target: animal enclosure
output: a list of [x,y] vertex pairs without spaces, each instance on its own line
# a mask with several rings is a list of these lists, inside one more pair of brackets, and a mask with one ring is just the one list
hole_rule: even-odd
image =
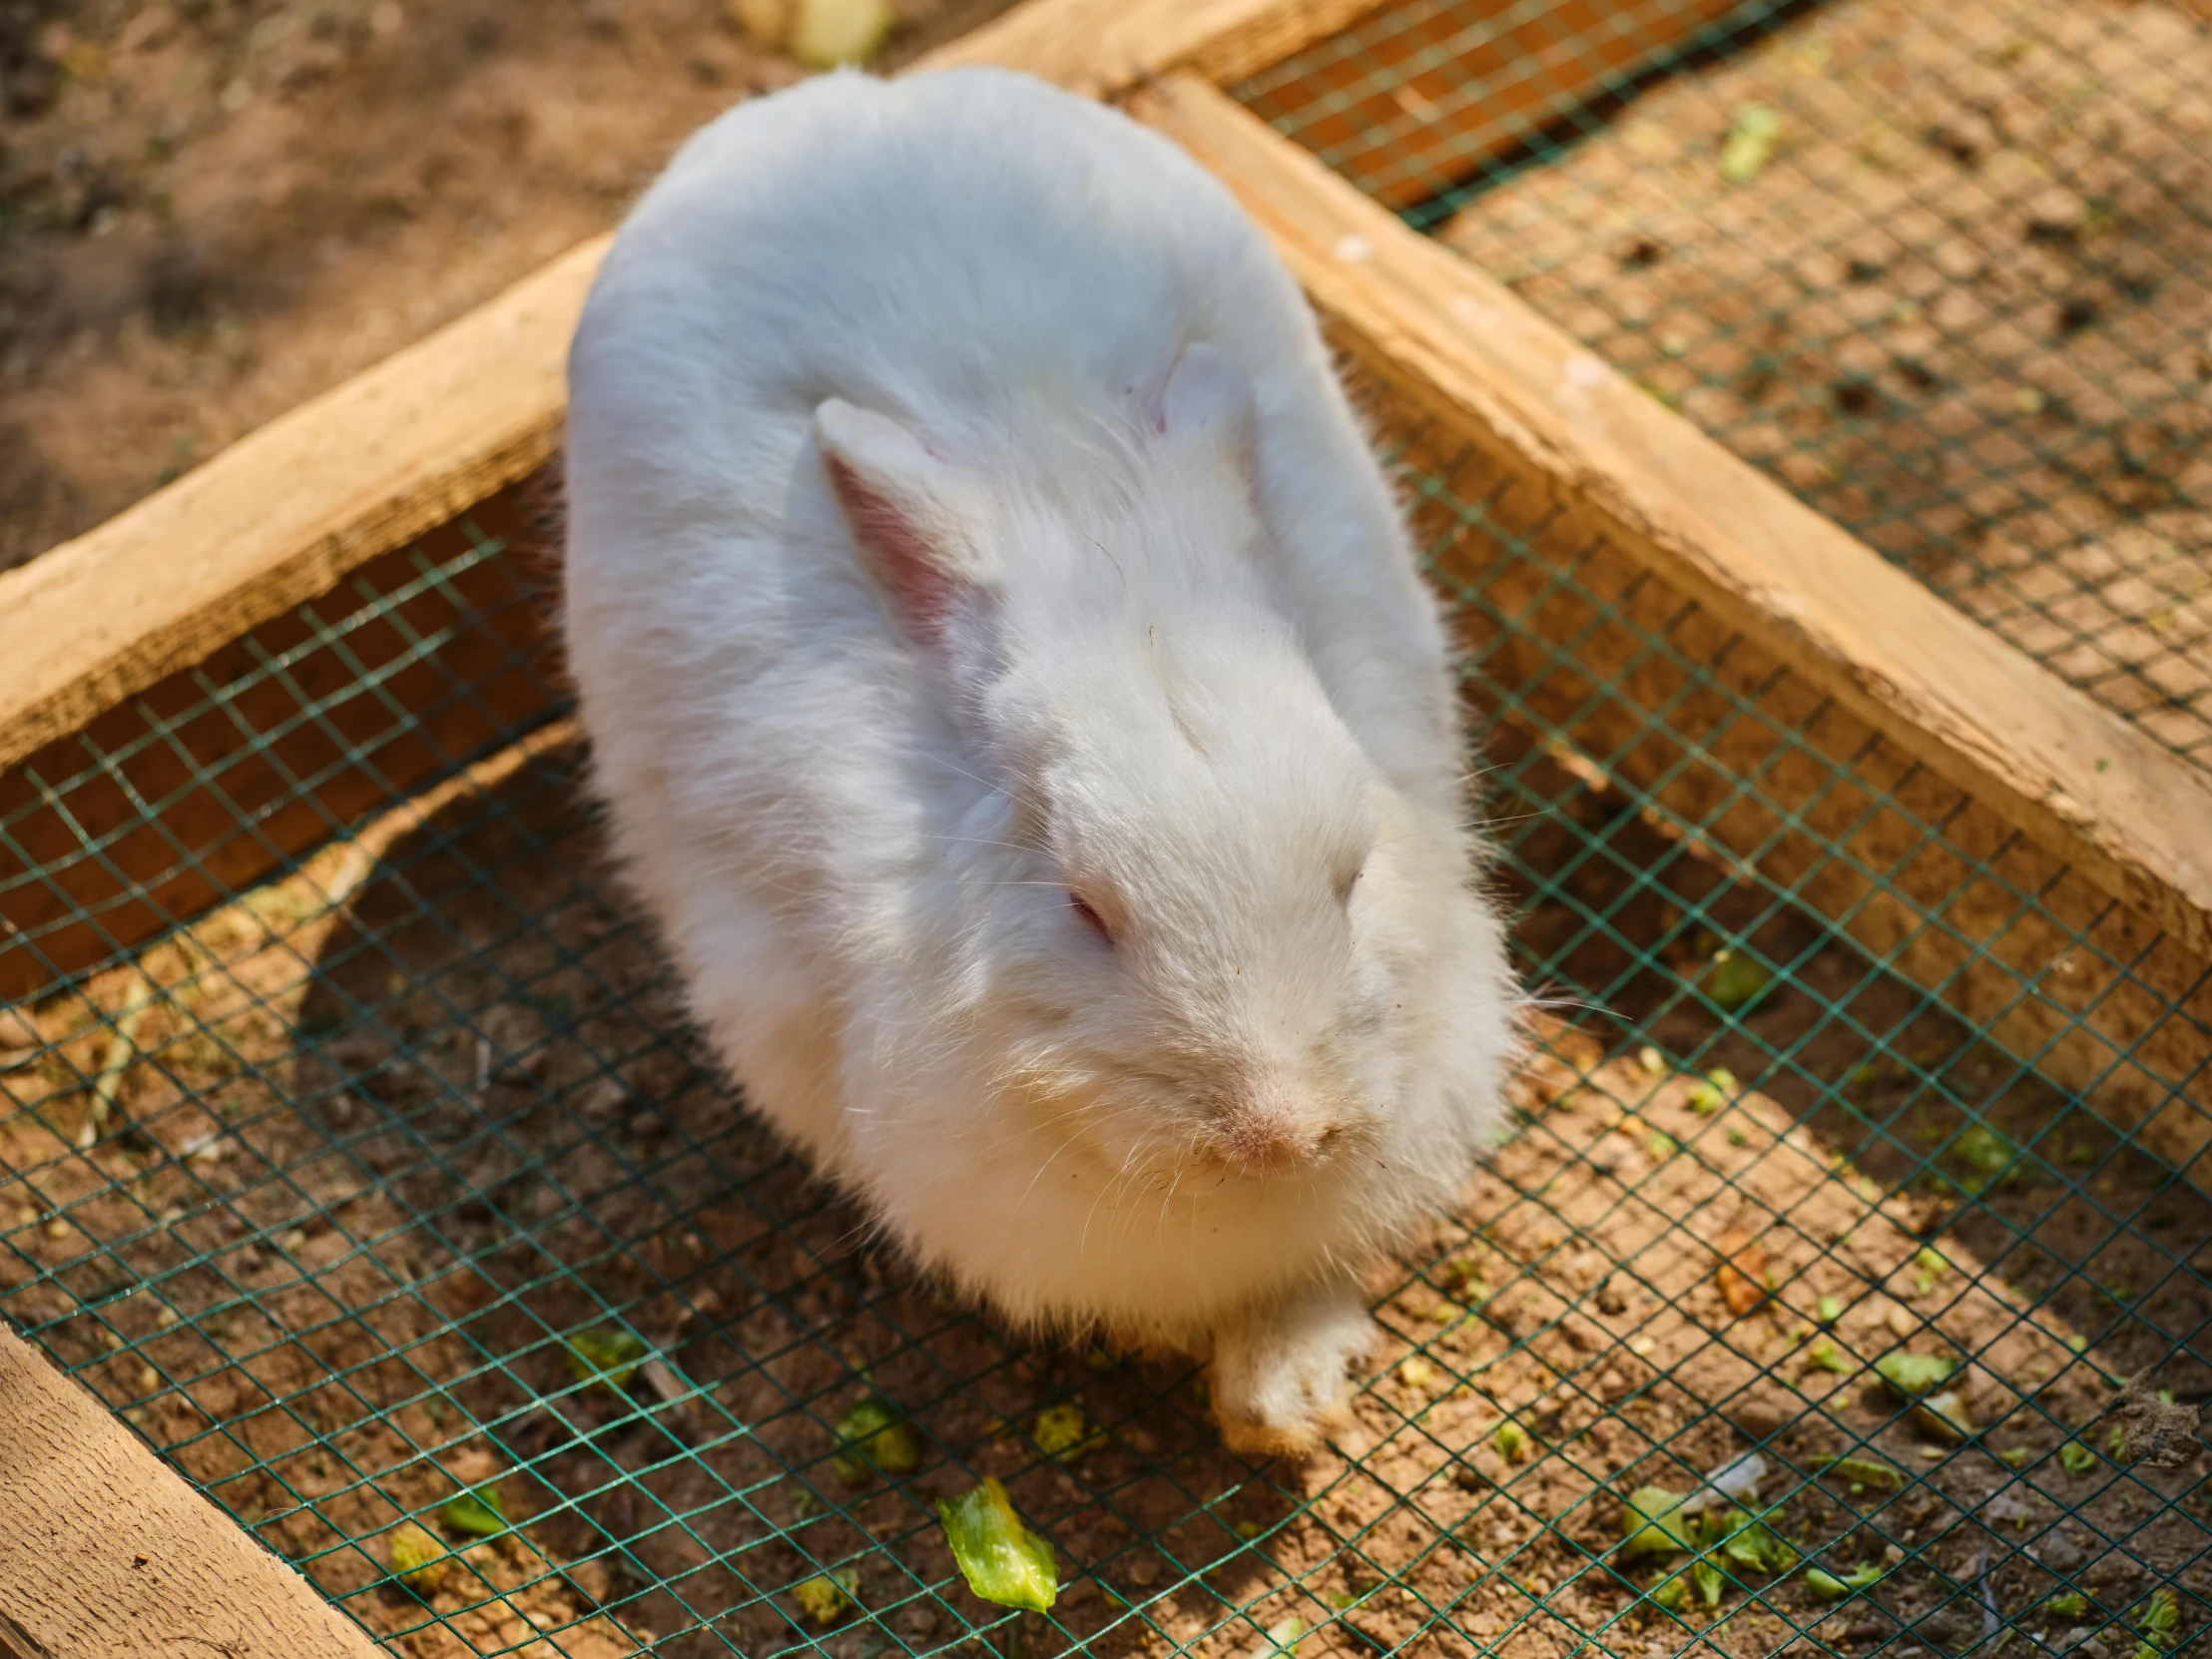
[[[1454,1655],[2177,1653],[2205,1622],[2209,1494],[2196,1436],[2212,1273],[2212,789],[2202,776],[2203,646],[2189,365],[2150,333],[2189,321],[2199,20],[2100,0],[1898,15],[1873,0],[1811,5],[1033,0],[939,58],[1014,63],[1125,106],[1199,156],[1268,230],[1344,351],[1456,627],[1520,970],[1545,994],[1509,1137],[1459,1207],[1372,1287],[1386,1337],[1348,1435],[1308,1466],[1247,1462],[1218,1447],[1197,1370],[1010,1342],[868,1247],[856,1218],[735,1107],[681,1018],[670,973],[604,871],[545,618],[560,356],[597,245],[0,586],[0,1530],[61,1541],[0,1553],[0,1654],[174,1630],[229,1641],[290,1630],[295,1653],[557,1654]],[[2075,411],[2061,429],[1967,374],[2016,347],[1923,226],[1987,184],[1834,175],[1868,85],[1912,94],[2016,39],[2023,76],[2063,49],[2093,113],[2171,80],[2169,149],[2100,160],[2175,201],[2170,307],[2006,371]],[[933,1506],[990,1474],[1057,1554],[1061,1593],[1049,1614],[1009,1612],[961,1583]],[[64,1411],[50,1361],[107,1408],[101,1465],[160,1489],[154,1454],[210,1501],[136,1528],[100,1513],[20,1428]],[[1925,317],[1962,287],[1981,306],[1918,357],[1940,385],[1910,406],[1891,320],[1801,274],[1886,226],[1903,248],[1883,270]],[[196,1527],[286,1560],[217,1606],[147,1591]],[[2135,257],[2140,214],[2083,204],[2078,240],[2030,239],[2019,316],[2048,303],[2043,261]],[[2155,427],[2184,435],[2109,478],[2096,461]]]

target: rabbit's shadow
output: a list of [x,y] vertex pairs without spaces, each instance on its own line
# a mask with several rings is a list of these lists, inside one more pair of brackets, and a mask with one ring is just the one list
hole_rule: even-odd
[[[717,1629],[774,1647],[797,1635],[786,1590],[826,1566],[858,1566],[861,1606],[905,1630],[981,1628],[1006,1615],[960,1591],[936,1593],[953,1571],[932,1506],[986,1472],[1001,1477],[1088,1585],[1056,1616],[1110,1649],[1148,1630],[1129,1604],[1162,1596],[1216,1616],[1217,1597],[1250,1602],[1286,1580],[1248,1535],[1291,1509],[1296,1494],[1217,1447],[1190,1365],[1137,1366],[1070,1345],[1027,1347],[949,1302],[873,1241],[867,1223],[746,1112],[685,1020],[673,972],[610,874],[597,822],[581,800],[579,744],[555,741],[446,799],[383,846],[322,938],[301,1010],[292,1092],[302,1114],[395,1212],[367,1247],[394,1263],[452,1341],[425,1347],[458,1375],[427,1377],[463,1425],[435,1462],[457,1480],[486,1465],[529,1469],[534,1543],[659,1631],[711,1610]],[[891,1398],[920,1431],[925,1454],[915,1471],[857,1482],[837,1465],[836,1420],[868,1392]],[[648,1357],[619,1391],[588,1385],[578,1340]],[[1065,1458],[1036,1445],[1036,1413],[1074,1403],[1091,1438]],[[1192,1498],[1199,1489],[1242,1493],[1234,1512]]]

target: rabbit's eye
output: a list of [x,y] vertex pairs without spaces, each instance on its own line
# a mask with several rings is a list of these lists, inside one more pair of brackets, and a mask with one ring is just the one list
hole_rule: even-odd
[[1077,918],[1097,934],[1100,939],[1109,944],[1114,942],[1111,931],[1099,911],[1087,900],[1079,894],[1071,891],[1069,895],[1069,903]]

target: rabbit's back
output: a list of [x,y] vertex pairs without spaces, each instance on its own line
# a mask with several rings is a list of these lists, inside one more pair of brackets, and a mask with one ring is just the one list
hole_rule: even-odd
[[[862,573],[812,453],[812,413],[830,397],[884,413],[962,458],[1020,456],[1039,430],[1066,426],[1155,382],[1193,340],[1214,345],[1250,378],[1259,417],[1258,503],[1272,557],[1262,577],[1338,713],[1383,775],[1455,841],[1459,763],[1441,632],[1383,480],[1297,287],[1225,190],[1170,144],[1121,117],[1015,75],[972,69],[885,83],[840,73],[735,110],[692,139],[625,226],[589,301],[571,356],[565,631],[616,850],[682,966],[694,1007],[755,1103],[833,1171],[871,1183],[846,1155],[852,1118],[881,1093],[868,1067],[906,1021],[902,1089],[925,1094],[928,1063],[960,909],[943,854],[996,784],[979,778],[947,708]],[[972,1098],[947,1063],[947,1114]]]

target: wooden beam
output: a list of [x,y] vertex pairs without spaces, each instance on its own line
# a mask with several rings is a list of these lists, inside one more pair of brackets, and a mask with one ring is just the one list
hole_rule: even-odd
[[1113,98],[1154,77],[1180,68],[1217,82],[1241,79],[1340,31],[1378,7],[1382,0],[1050,0],[1022,5],[921,60],[917,68],[989,63],[1020,68],[1090,97]]
[[[1795,869],[1811,902],[2056,1079],[2095,1092],[2098,1106],[2185,1167],[2212,1145],[2212,1084],[2201,1075],[2202,1033],[2212,1025],[2212,790],[2189,766],[1998,639],[1618,375],[1468,263],[1412,231],[1208,83],[1176,75],[1138,94],[1129,106],[1224,180],[1269,234],[1339,339],[1410,415],[1477,457],[1479,477],[1465,489],[1560,556],[1584,561],[1594,591],[1618,595],[1613,640],[1589,644],[1588,682],[1621,676],[1585,717],[1586,688],[1544,712],[1588,726],[1577,738],[1734,852]],[[1693,639],[1721,694],[1699,704],[1636,644],[1635,628]],[[1768,715],[1820,727],[1804,757],[1784,756],[1774,725],[1721,707],[1728,694]],[[1781,811],[1741,811],[1746,778]],[[1674,618],[1686,597],[1706,620],[1694,630]],[[1664,585],[1638,598],[1638,574]],[[1855,769],[1867,787],[1835,790]],[[1834,756],[1828,772],[1796,761]]]
[[379,1650],[360,1628],[329,1606],[308,1580],[272,1554],[152,1454],[122,1422],[9,1330],[0,1325],[0,1508],[7,1534],[0,1552],[0,1654],[12,1659],[122,1659],[126,1655],[199,1652],[286,1659],[378,1659]]

